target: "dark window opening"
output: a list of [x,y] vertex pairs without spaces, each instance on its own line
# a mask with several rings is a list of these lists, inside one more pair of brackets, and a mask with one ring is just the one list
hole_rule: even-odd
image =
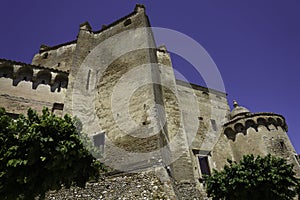
[[91,69],[89,69],[87,77],[86,90],[89,90],[90,79],[91,73]]
[[300,165],[300,155],[295,155],[295,158],[298,165]]
[[42,56],[43,59],[47,59],[48,57],[48,53],[44,53]]
[[131,22],[132,24],[131,19],[127,19],[124,23],[124,26],[127,26],[131,24]]
[[45,80],[41,80],[43,81],[40,83],[45,84]]
[[19,114],[11,113],[6,112],[6,115],[13,119],[17,119],[19,116]]
[[202,175],[209,175],[207,176],[211,175],[210,170],[208,159],[208,156],[198,156],[199,164],[200,166],[200,170]]
[[99,132],[101,133],[95,133],[97,134],[93,135],[93,142],[94,146],[100,148],[100,149],[103,153],[104,149],[105,139],[105,133],[103,132]]
[[57,90],[58,89],[57,91],[60,92],[61,91],[62,83],[60,80],[59,82]]
[[54,103],[52,108],[52,112],[55,110],[63,110],[64,106],[64,104],[60,103]]
[[26,81],[27,81],[27,77],[23,77],[23,80]]
[[214,131],[217,131],[217,127],[216,122],[214,119],[211,119],[211,121],[212,127]]
[[203,120],[203,117],[198,117],[198,120]]
[[285,141],[281,141],[279,142],[281,151],[285,151],[286,150],[286,146],[284,142]]

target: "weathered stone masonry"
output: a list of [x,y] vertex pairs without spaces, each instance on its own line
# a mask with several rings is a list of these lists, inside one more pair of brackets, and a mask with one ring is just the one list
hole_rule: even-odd
[[[15,116],[25,112],[30,107],[40,112],[43,107],[48,107],[56,114],[60,116],[66,113],[82,117],[84,131],[92,137],[98,134],[101,141],[97,141],[103,148],[104,162],[116,169],[142,173],[141,177],[158,176],[149,171],[158,169],[166,177],[160,181],[156,178],[152,179],[160,184],[149,190],[147,194],[151,197],[158,195],[167,198],[175,198],[188,199],[189,195],[184,193],[192,193],[193,197],[201,199],[203,194],[202,174],[209,174],[212,169],[222,169],[228,158],[238,161],[245,154],[265,155],[269,153],[285,158],[295,165],[295,172],[300,176],[299,158],[287,135],[287,125],[283,116],[269,112],[259,113],[252,113],[246,108],[234,103],[234,109],[230,111],[225,93],[175,79],[170,56],[166,46],[157,47],[151,29],[147,29],[151,26],[145,11],[145,6],[137,5],[132,13],[97,31],[93,31],[91,26],[86,22],[80,25],[77,39],[72,41],[55,46],[42,45],[30,64],[0,59],[0,106],[5,107],[8,114]],[[138,190],[134,190],[128,197],[135,194]],[[102,194],[103,198],[110,194]],[[123,180],[123,175],[117,180]],[[166,188],[167,193],[161,192]],[[115,180],[108,177],[109,181]]]

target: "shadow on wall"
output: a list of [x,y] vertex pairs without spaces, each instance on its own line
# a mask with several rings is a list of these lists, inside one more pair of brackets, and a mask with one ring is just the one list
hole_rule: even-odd
[[0,60],[0,78],[5,77],[3,78],[8,78],[13,79],[13,86],[17,86],[21,81],[28,81],[32,82],[32,89],[36,89],[40,84],[49,85],[51,89],[51,92],[56,92],[54,91],[60,92],[62,87],[63,88],[67,88],[68,84],[68,73],[66,72],[51,69],[43,68],[39,66],[30,65],[22,63],[15,64],[5,60],[2,64]]

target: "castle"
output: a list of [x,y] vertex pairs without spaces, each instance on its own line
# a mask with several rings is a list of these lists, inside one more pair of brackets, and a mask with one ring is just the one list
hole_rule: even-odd
[[287,125],[284,117],[278,114],[265,112],[259,113],[252,113],[244,107],[234,101],[234,109],[230,110],[225,93],[219,91],[177,80],[173,72],[171,59],[166,46],[157,47],[150,26],[149,20],[142,5],[137,5],[132,13],[97,31],[93,31],[88,22],[81,24],[77,39],[69,42],[50,47],[45,45],[41,46],[39,51],[34,57],[31,64],[27,64],[0,58],[0,106],[5,107],[7,114],[13,117],[25,112],[30,107],[40,112],[43,107],[48,107],[55,114],[61,116],[67,113],[78,117],[83,123],[83,129],[93,140],[95,145],[100,147],[104,154],[103,162],[115,169],[122,171],[136,171],[162,165],[173,179],[179,182],[193,183],[197,189],[202,187],[204,174],[210,174],[212,169],[221,169],[227,162],[227,158],[238,161],[245,154],[265,155],[270,154],[286,158],[288,162],[294,164],[296,173],[300,176],[300,160],[286,133]]

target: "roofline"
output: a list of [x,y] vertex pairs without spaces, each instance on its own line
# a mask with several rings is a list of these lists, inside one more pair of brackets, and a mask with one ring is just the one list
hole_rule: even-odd
[[[142,8],[145,9],[145,6],[141,4],[136,4],[134,11],[123,17],[115,21],[114,21],[108,25],[103,26],[100,30],[96,31],[89,31],[95,34],[98,34],[118,24],[126,19],[135,15],[138,13],[138,8]],[[48,47],[46,47],[43,49],[42,50],[40,49],[39,53],[42,53],[50,50],[54,50],[59,48],[60,47],[68,45],[77,43],[77,39],[75,40],[74,40],[67,42],[52,46],[50,46],[44,45]],[[150,24],[149,20],[148,20],[149,24],[150,26]],[[146,18],[148,19],[148,17]]]
[[133,16],[137,14],[138,13],[138,9],[136,8],[140,7],[144,9],[145,9],[145,6],[141,4],[136,4],[134,11],[121,18],[117,19],[119,20],[114,21],[111,23],[107,25],[105,25],[102,27],[103,28],[97,31],[91,31],[96,34],[100,33],[105,30],[110,28],[111,27],[116,25],[128,18]]
[[70,44],[75,44],[77,43],[77,39],[75,40],[74,40],[67,42],[52,46],[42,45],[40,46],[44,46],[44,49],[41,49],[40,47],[39,53],[42,53],[48,51],[57,49],[63,46],[72,45]]
[[196,90],[200,90],[205,92],[212,93],[225,97],[228,95],[228,94],[217,90],[206,87],[191,83],[181,80],[176,79],[176,84],[187,87],[190,87]]

